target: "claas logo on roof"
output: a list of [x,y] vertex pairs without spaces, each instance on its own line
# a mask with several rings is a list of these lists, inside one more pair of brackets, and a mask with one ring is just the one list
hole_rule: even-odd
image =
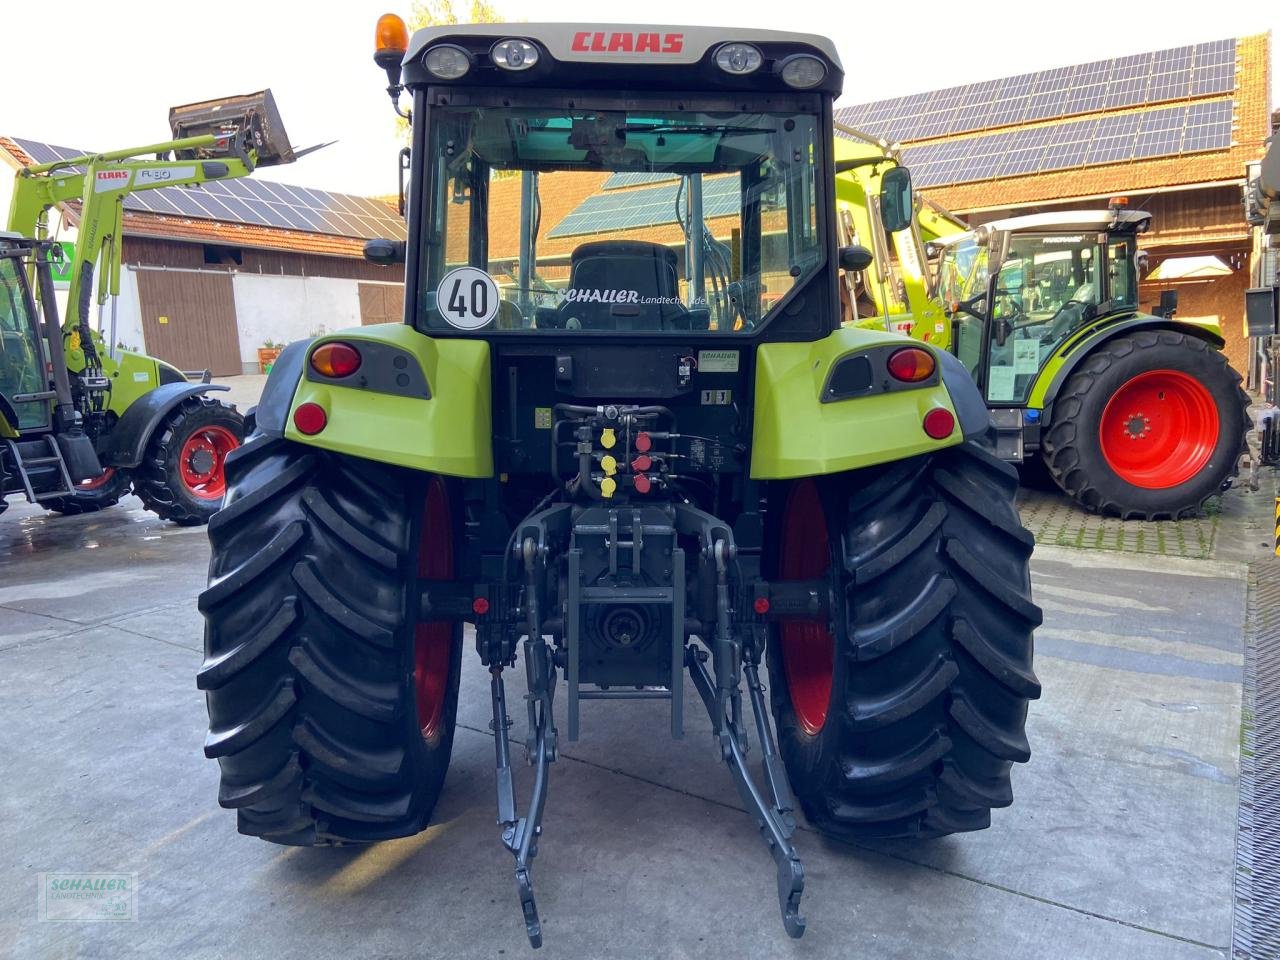
[[670,54],[678,54],[683,50],[684,38],[683,33],[629,32],[598,32],[583,31],[575,33],[570,49],[576,52],[611,52]]

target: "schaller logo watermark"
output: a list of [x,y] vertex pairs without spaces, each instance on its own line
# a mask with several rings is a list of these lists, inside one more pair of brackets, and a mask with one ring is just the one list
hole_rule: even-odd
[[38,873],[38,917],[40,921],[116,922],[137,920],[137,873],[45,873]]

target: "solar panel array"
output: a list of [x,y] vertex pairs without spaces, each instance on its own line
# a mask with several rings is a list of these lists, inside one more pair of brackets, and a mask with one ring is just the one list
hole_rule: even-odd
[[836,120],[890,141],[907,142],[1081,114],[1229,92],[1235,89],[1236,40],[1227,39],[1070,66],[837,109]]
[[[127,194],[123,202],[127,210],[194,219],[212,220],[354,238],[383,238],[406,239],[405,223],[386,205],[373,199],[248,178],[230,180],[209,182],[198,188],[166,187]],[[86,151],[12,138],[36,163],[48,163],[83,155]]]
[[680,175],[669,172],[616,172],[606,179],[602,187],[605,190],[619,189],[677,180]]
[[[616,191],[589,197],[562,220],[548,233],[548,238],[563,237],[631,229],[677,222],[676,201],[680,183],[665,186]],[[737,176],[723,176],[703,180],[703,214],[706,219],[739,214],[740,209],[740,182]],[[681,212],[687,210],[687,191],[681,198]]]
[[1111,115],[964,138],[903,149],[902,162],[910,168],[915,186],[925,187],[1048,172],[1070,168],[1168,156],[1229,147],[1232,141],[1232,101],[1218,100],[1132,113]]

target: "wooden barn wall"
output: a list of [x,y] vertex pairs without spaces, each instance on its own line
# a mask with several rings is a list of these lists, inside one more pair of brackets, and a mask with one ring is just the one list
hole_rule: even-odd
[[205,262],[204,245],[146,237],[125,237],[122,261],[129,264],[208,270],[220,270],[269,275],[325,277],[361,281],[404,282],[403,266],[382,267],[359,259],[282,251],[241,249],[242,260],[240,264],[210,264]]

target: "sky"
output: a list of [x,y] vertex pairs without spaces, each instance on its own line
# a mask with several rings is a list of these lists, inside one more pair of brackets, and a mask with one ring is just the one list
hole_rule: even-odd
[[[220,0],[215,4],[124,4],[85,0],[60,0],[54,8],[24,0],[7,0],[0,46],[6,92],[0,98],[0,134],[96,151],[169,140],[169,106],[271,87],[294,148],[331,140],[338,142],[291,165],[261,170],[257,176],[328,190],[369,195],[394,193],[399,141],[382,71],[372,61],[374,23],[382,12],[410,13],[408,0],[398,9],[391,0]],[[1003,6],[961,2],[837,3],[794,0],[770,4],[745,4],[740,0],[646,0],[642,8],[647,22],[723,24],[826,34],[834,40],[846,70],[844,103],[856,103],[1120,55],[1268,31],[1280,43],[1280,4],[1263,0],[1238,0],[1209,7],[1202,3],[1048,2]],[[602,6],[598,0],[491,0],[496,10],[524,21],[635,22],[624,7]],[[1280,103],[1280,76],[1272,51],[1272,104]]]

